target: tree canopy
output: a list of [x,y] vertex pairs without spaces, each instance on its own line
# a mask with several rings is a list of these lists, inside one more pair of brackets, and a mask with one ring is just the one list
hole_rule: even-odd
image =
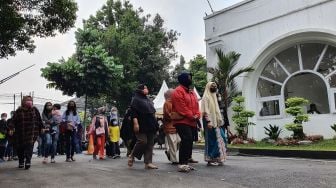
[[[107,79],[109,74],[118,73],[108,82],[103,82],[109,91],[97,89],[93,91],[107,96],[107,100],[116,101],[118,106],[124,108],[129,104],[137,83],[145,83],[149,88],[152,93],[156,93],[160,88],[162,81],[169,78],[168,68],[171,60],[177,56],[174,48],[174,44],[179,34],[173,30],[168,30],[164,28],[164,20],[157,13],[153,18],[150,14],[145,15],[142,9],[134,9],[132,5],[127,1],[121,2],[119,1],[109,0],[95,15],[84,21],[84,26],[76,31],[76,53],[66,61],[62,60],[55,64],[49,64],[47,68],[42,69],[42,76],[48,79],[51,83],[48,87],[53,87],[61,90],[67,94],[76,93],[78,97],[83,95],[82,89],[76,86],[75,89],[71,89],[72,85],[64,82],[64,78],[68,77],[79,85],[85,86],[81,82],[77,81],[78,74],[71,74],[67,75],[59,74],[55,77],[51,76],[51,72],[61,72],[61,67],[75,60],[77,64],[74,69],[77,70],[82,69],[86,63],[84,49],[90,47],[94,49],[98,48],[101,53],[105,54],[101,60],[106,63],[103,59],[107,58],[114,62],[114,68],[108,69],[104,69],[105,73],[103,74],[95,67],[90,68],[96,71],[96,76],[90,78],[92,82],[96,83],[101,81],[100,77]],[[122,65],[122,71],[119,76],[120,65]]]
[[207,62],[204,56],[200,55],[196,55],[193,59],[189,61],[189,70],[192,74],[193,75],[192,80],[193,78],[193,84],[196,88],[198,92],[202,95],[204,91],[207,81]]
[[5,58],[9,56],[15,56],[17,51],[28,50],[31,54],[35,48],[33,37],[44,37],[55,36],[57,32],[64,33],[74,26],[76,19],[77,3],[73,0],[2,0],[0,3],[0,54],[0,58]]

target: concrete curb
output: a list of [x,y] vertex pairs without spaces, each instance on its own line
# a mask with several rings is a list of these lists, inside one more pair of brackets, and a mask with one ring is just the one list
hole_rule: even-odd
[[321,151],[301,150],[277,150],[257,149],[247,149],[239,148],[238,150],[238,154],[241,155],[251,155],[266,156],[281,157],[298,158],[317,159],[335,159],[336,161],[336,151]]
[[[237,148],[229,148],[228,151],[230,155],[251,156],[269,156],[276,157],[297,158],[318,159],[329,159],[336,160],[336,151],[322,151],[302,150],[279,150],[261,149],[257,149]],[[194,149],[198,149],[203,150],[205,146],[199,145],[194,145]]]

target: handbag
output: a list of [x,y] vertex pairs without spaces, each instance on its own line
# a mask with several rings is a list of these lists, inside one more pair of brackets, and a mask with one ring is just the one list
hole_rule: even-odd
[[95,129],[95,132],[97,136],[99,136],[105,134],[105,130],[104,127],[99,127]]
[[69,123],[66,123],[66,129],[69,131],[73,131],[74,127]]

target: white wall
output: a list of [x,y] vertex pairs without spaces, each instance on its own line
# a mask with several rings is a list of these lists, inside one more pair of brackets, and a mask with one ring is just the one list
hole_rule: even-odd
[[[335,12],[336,8],[336,1],[329,0],[247,0],[243,2],[218,12],[205,18],[205,29],[206,53],[208,66],[215,66],[217,62],[217,58],[214,49],[221,48],[224,52],[235,51],[242,54],[237,67],[244,66],[253,65],[256,71],[238,79],[238,83],[246,99],[246,107],[251,110],[258,112],[258,105],[256,102],[256,84],[263,68],[270,58],[282,50],[296,43],[306,41],[331,43],[330,44],[336,45],[336,16]],[[324,114],[326,115],[314,116],[304,129],[306,133],[317,134],[321,134],[330,139],[333,135],[329,125],[336,123],[336,114]],[[291,121],[291,118],[285,118],[284,114],[280,117],[264,120],[256,117],[252,120],[257,124],[251,132],[250,136],[259,139],[265,137],[263,127],[269,124],[276,124],[281,127],[286,123]],[[286,132],[283,136],[290,134],[290,132]],[[285,101],[280,101],[281,105]]]

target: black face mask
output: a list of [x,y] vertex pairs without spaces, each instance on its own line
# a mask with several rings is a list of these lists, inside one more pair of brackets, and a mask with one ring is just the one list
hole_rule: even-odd
[[210,88],[210,92],[212,93],[216,93],[217,92],[217,88]]

